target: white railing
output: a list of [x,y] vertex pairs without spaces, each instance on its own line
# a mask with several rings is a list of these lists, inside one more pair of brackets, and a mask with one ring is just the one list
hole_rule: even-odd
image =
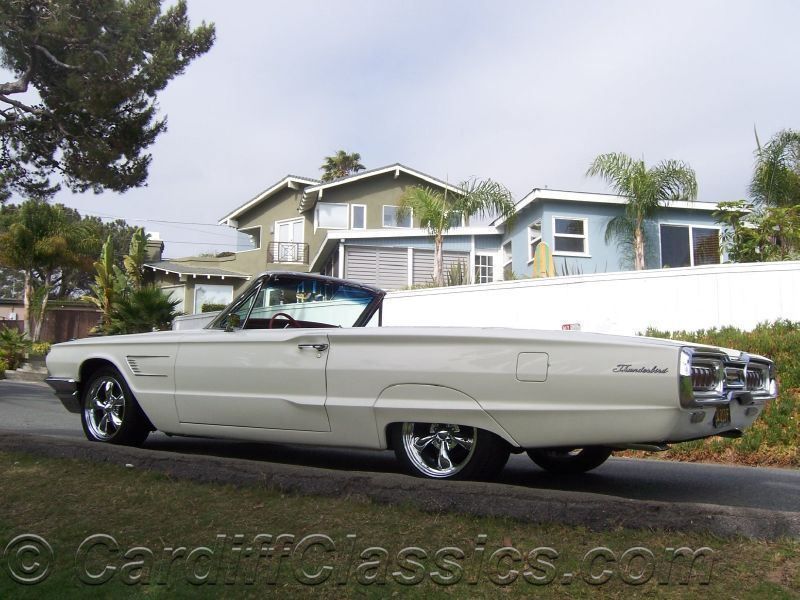
[[733,264],[522,280],[465,286],[392,292],[385,299],[383,325],[458,325],[550,329],[560,329],[567,325],[579,324],[582,331],[628,334],[643,332],[649,325],[663,330],[693,330],[730,325],[751,330],[758,322],[780,319],[800,320],[800,261],[785,262]]

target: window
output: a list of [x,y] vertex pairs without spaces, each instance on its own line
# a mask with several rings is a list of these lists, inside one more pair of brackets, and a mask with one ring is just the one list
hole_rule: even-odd
[[268,252],[268,262],[277,263],[300,263],[307,262],[307,246],[304,242],[304,232],[305,222],[303,218],[299,218],[275,222],[274,231],[274,243],[270,245]]
[[720,249],[719,230],[715,228],[709,228],[691,227],[693,255],[693,263],[695,266],[699,265],[716,264],[720,264]]
[[351,207],[351,229],[366,229],[366,205],[354,204]]
[[535,253],[538,246],[542,239],[541,228],[541,221],[538,221],[528,226],[528,263],[532,262],[534,259]]
[[411,228],[413,225],[413,215],[411,210],[407,211],[402,217],[399,217],[399,207],[397,206],[383,205],[383,227],[388,227]]
[[454,211],[449,214],[448,219],[448,224],[449,228],[453,228],[462,227],[464,221],[462,213],[458,211]]
[[343,229],[348,229],[349,223],[349,206],[346,204],[318,203],[316,209],[316,227],[320,228]]
[[660,225],[661,268],[673,268],[720,263],[719,236],[719,228],[707,228],[684,225]]
[[494,281],[493,257],[490,255],[475,255],[475,270],[474,283],[488,283]]
[[201,313],[203,304],[222,304],[226,305],[230,303],[233,297],[233,285],[200,284],[195,284],[194,309],[194,314]]
[[587,219],[582,219],[553,217],[553,228],[554,252],[571,255],[578,254],[588,254],[587,235]]
[[242,229],[237,230],[237,252],[255,250],[261,248],[261,229],[260,225],[255,227]]

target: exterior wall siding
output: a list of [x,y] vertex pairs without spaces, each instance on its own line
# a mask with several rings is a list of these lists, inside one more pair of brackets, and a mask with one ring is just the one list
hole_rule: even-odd
[[[385,174],[363,179],[352,183],[324,190],[322,198],[317,203],[361,204],[366,206],[366,229],[383,229],[383,205],[398,205],[401,198],[407,187],[415,185],[428,185],[415,178],[403,173],[395,180],[393,171]],[[320,228],[313,230],[315,208],[304,213],[312,227],[311,239],[313,239],[312,257],[324,240],[329,230]],[[415,227],[419,227],[419,220],[414,216],[413,223]]]

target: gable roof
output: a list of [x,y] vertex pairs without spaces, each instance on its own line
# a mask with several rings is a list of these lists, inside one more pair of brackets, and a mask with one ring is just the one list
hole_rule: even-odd
[[[514,214],[518,213],[530,204],[540,200],[556,200],[603,204],[623,205],[628,203],[628,198],[624,196],[613,194],[582,192],[535,188],[515,204]],[[712,202],[705,202],[677,200],[669,203],[667,208],[679,208],[691,210],[713,211],[718,209],[718,203]],[[501,225],[505,220],[501,216],[492,221],[491,225]]]
[[268,199],[273,195],[286,187],[290,187],[298,185],[305,186],[314,185],[320,183],[320,180],[304,177],[292,175],[288,175],[261,192],[220,219],[217,223],[221,225],[227,224],[230,225],[230,221],[235,220],[239,216],[251,208]]
[[399,163],[394,164],[361,172],[327,182],[322,182],[306,188],[303,193],[299,208],[301,212],[311,209],[322,196],[325,190],[335,187],[352,183],[361,180],[393,172],[396,179],[402,173],[403,173],[455,193],[460,193],[458,188],[445,181]]

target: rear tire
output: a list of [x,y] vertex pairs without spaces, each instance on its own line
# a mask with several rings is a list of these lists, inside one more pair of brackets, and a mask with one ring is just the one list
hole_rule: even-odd
[[613,450],[605,447],[594,446],[582,448],[563,448],[531,449],[526,451],[534,463],[543,469],[553,473],[562,474],[575,474],[587,472],[600,466],[611,456]]
[[142,444],[149,434],[150,429],[149,422],[136,401],[125,380],[114,367],[103,367],[92,374],[83,390],[81,420],[85,435],[90,441],[137,446]]
[[488,479],[497,475],[505,465],[509,456],[509,448],[507,443],[492,433],[477,428],[452,424],[413,423],[408,422],[394,425],[391,430],[391,442],[398,460],[411,475],[436,479]]

